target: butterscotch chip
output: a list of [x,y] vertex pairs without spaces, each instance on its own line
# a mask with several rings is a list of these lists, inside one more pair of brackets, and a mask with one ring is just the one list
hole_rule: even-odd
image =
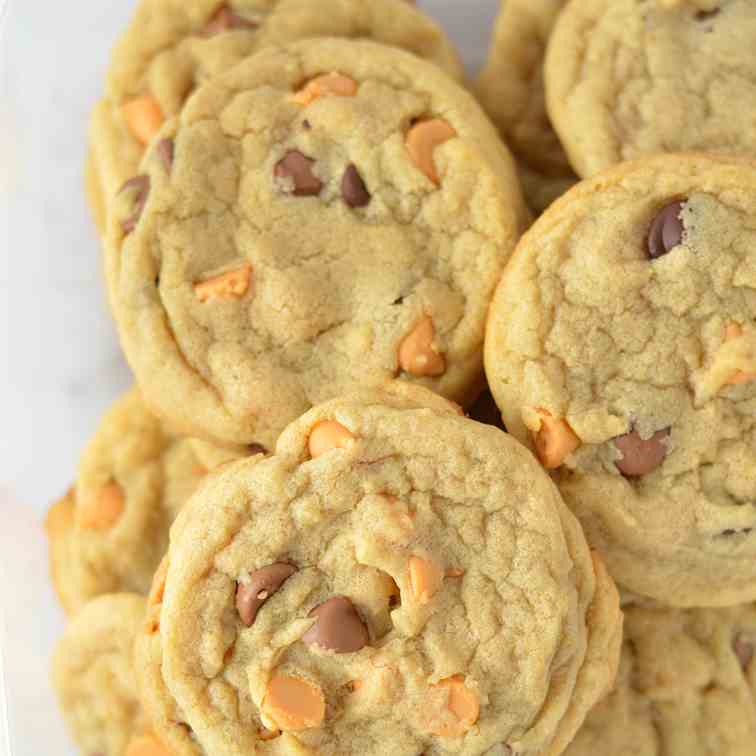
[[[190,501],[172,528],[168,580],[157,633],[137,643],[139,659],[151,648],[146,699],[158,701],[159,734],[172,731],[168,720],[179,711],[204,753],[232,752],[354,754],[441,754],[463,745],[472,753],[560,753],[590,709],[611,687],[619,656],[621,621],[618,595],[599,558],[590,553],[576,520],[569,514],[547,474],[527,450],[504,433],[460,416],[455,407],[435,394],[400,380],[382,390],[326,403],[310,411],[283,432],[272,455],[238,462],[210,478]],[[337,450],[311,458],[313,430],[335,421],[359,441],[347,453]],[[229,703],[246,701],[244,712]]]
[[129,101],[123,105],[123,112],[132,135],[143,145],[147,145],[158,132],[164,121],[164,117],[158,102],[152,96],[144,96]]
[[195,294],[200,302],[205,302],[216,299],[223,299],[228,300],[239,299],[245,295],[249,289],[252,272],[252,265],[246,264],[240,268],[218,275],[194,285]]
[[550,207],[523,238],[505,270],[490,310],[485,349],[486,377],[509,432],[536,452],[585,530],[589,543],[605,557],[612,577],[633,592],[676,607],[726,606],[756,599],[756,416],[753,410],[756,382],[740,380],[756,369],[756,256],[756,168],[737,158],[682,154],[626,163],[579,185]]
[[308,451],[311,458],[316,458],[334,449],[348,449],[353,445],[356,439],[354,435],[343,425],[335,421],[330,420],[318,423],[311,431],[308,443]]
[[398,360],[400,368],[407,373],[417,376],[440,376],[446,371],[446,363],[444,358],[435,342],[436,333],[433,321],[429,315],[419,321],[402,341],[398,351]]
[[406,145],[411,158],[417,167],[421,171],[432,181],[436,184],[441,183],[435,159],[435,149],[458,135],[449,123],[441,119],[433,119],[425,121],[420,121],[411,128],[407,136]]
[[319,76],[311,80],[300,90],[294,96],[294,101],[306,107],[320,98],[333,96],[344,97],[354,97],[357,93],[358,85],[355,80],[337,73],[331,73]]
[[[271,449],[282,429],[316,402],[396,378],[428,387],[463,406],[469,404],[480,388],[482,342],[489,301],[527,216],[510,156],[473,98],[435,67],[400,50],[363,41],[320,38],[261,51],[195,90],[183,110],[166,124],[138,170],[149,178],[149,198],[136,219],[133,201],[112,211],[131,231],[113,228],[108,240],[111,298],[126,356],[150,407],[187,433],[226,445],[257,443]],[[160,145],[166,139],[174,146],[172,162],[166,160]],[[340,7],[378,7],[388,0],[371,3],[340,3]],[[352,11],[375,19],[376,10]],[[243,41],[245,30],[228,34]],[[265,21],[255,33],[265,36]]]

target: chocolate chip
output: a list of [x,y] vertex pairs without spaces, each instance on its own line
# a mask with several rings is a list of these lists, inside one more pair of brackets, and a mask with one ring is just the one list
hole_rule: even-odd
[[222,5],[211,18],[201,32],[201,35],[205,37],[211,37],[230,30],[237,30],[242,29],[253,30],[259,27],[259,23],[250,19],[248,19],[232,11],[227,5]]
[[254,622],[259,609],[270,597],[277,592],[286,580],[298,570],[294,566],[285,563],[274,563],[253,572],[248,583],[238,583],[236,597],[236,606],[240,619],[245,626],[250,627]]
[[257,443],[252,443],[248,445],[248,450],[251,456],[262,454],[265,455],[270,454],[267,448],[261,444]]
[[684,206],[684,202],[677,201],[666,206],[659,212],[651,225],[647,243],[649,258],[653,260],[663,256],[679,245],[682,240],[684,229],[680,216]]
[[119,194],[127,193],[132,194],[132,204],[133,210],[132,214],[122,221],[121,225],[124,232],[128,234],[134,230],[142,214],[148,199],[150,188],[150,177],[146,175],[139,175],[127,181],[120,189]]
[[638,431],[634,430],[627,434],[614,439],[615,446],[624,457],[616,462],[616,467],[625,477],[638,477],[650,473],[662,464],[669,450],[668,445],[668,439],[670,435],[670,428],[656,432],[650,439],[642,439]]
[[166,172],[170,174],[173,166],[174,158],[174,140],[165,138],[157,144],[156,149],[158,156],[162,162]]
[[702,22],[709,20],[719,15],[722,9],[717,8],[711,11],[698,11],[695,15],[695,19]]
[[369,635],[366,627],[350,600],[342,596],[338,596],[330,599],[317,607],[310,612],[309,616],[318,618],[316,622],[303,636],[303,642],[340,653],[353,653],[359,651],[369,643]]
[[315,196],[319,194],[322,188],[322,183],[312,171],[315,161],[307,157],[297,150],[292,150],[287,153],[284,158],[275,165],[275,177],[293,182],[293,187],[285,190],[297,196]]
[[343,175],[341,189],[343,198],[345,202],[349,207],[354,208],[364,207],[370,203],[371,197],[359,172],[354,164],[350,164],[346,169]]
[[746,671],[753,660],[756,649],[753,642],[748,640],[743,634],[739,634],[733,641],[733,650],[737,657],[743,670]]

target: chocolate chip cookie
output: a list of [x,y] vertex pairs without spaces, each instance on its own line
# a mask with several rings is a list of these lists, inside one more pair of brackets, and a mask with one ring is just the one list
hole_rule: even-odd
[[601,551],[614,578],[633,591],[676,606],[730,605],[756,599],[756,252],[756,166],[732,159],[680,154],[624,164],[577,186],[551,207],[524,237],[508,266],[492,305],[486,340],[486,375],[510,433],[531,446],[555,476],[566,501],[581,521],[590,544]]
[[614,756],[751,756],[756,743],[756,664],[753,659],[756,646],[756,606],[747,605],[725,609],[677,610],[662,608],[629,607],[625,609],[625,638],[617,684],[612,694],[595,708],[564,756],[594,756],[599,753]]
[[271,448],[282,429],[314,404],[366,384],[379,384],[395,377],[423,385],[463,404],[476,396],[482,384],[482,345],[487,308],[503,266],[513,249],[526,214],[510,156],[473,98],[434,66],[400,50],[368,43],[333,39],[309,41],[263,51],[200,89],[154,142],[139,172],[118,196],[108,237],[112,298],[123,347],[148,402],[163,417],[192,434],[225,443],[259,443]]
[[539,213],[576,181],[566,156],[547,114],[543,81],[543,63],[551,31],[566,0],[502,0],[487,61],[476,84],[476,91],[482,104],[517,157],[525,196],[532,210]]
[[83,454],[75,487],[52,508],[47,520],[52,578],[61,603],[68,614],[73,614],[91,598],[100,594],[127,591],[145,594],[149,588],[154,571],[167,548],[169,528],[179,510],[207,471],[226,461],[242,456],[241,451],[215,448],[205,443],[178,437],[148,411],[137,391],[132,390],[115,404],[104,417],[96,434]]
[[590,176],[613,164],[653,153],[691,150],[756,155],[756,123],[751,115],[756,109],[756,56],[753,52],[753,41],[756,37],[756,6],[749,0],[575,0],[566,5],[551,36],[545,68],[548,109],[574,169],[582,176]]
[[[131,594],[113,594],[99,597],[88,603],[70,623],[55,649],[52,671],[52,680],[69,732],[84,754],[101,754],[105,756],[144,756],[146,752],[135,749],[148,738],[145,722],[137,696],[132,657],[133,644],[145,615],[145,598]],[[168,752],[155,750],[153,756],[169,756]]]
[[165,585],[157,579],[154,602],[161,605],[148,629],[160,639],[148,643],[165,722],[179,716],[206,753],[325,753],[406,754],[561,753],[588,711],[612,684],[619,654],[621,622],[617,592],[599,560],[589,552],[580,529],[549,480],[526,449],[499,430],[465,419],[456,408],[422,389],[398,385],[393,392],[331,401],[310,411],[281,434],[274,456],[235,463],[210,476],[179,517],[173,530]]
[[373,0],[369,2],[336,0],[229,0],[141,0],[129,27],[115,49],[107,81],[106,96],[93,113],[90,136],[94,185],[89,194],[97,220],[105,217],[99,198],[104,197],[106,208],[122,184],[136,173],[145,148],[164,120],[177,114],[190,93],[203,82],[224,71],[262,47],[320,36],[366,38],[405,49],[431,61],[459,80],[463,77],[461,63],[449,39],[433,21],[406,0]]

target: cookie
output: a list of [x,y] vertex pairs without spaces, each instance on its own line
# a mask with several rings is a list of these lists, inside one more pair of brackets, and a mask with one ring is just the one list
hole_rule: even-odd
[[148,402],[163,417],[194,435],[225,443],[258,443],[270,449],[285,426],[317,403],[369,384],[380,384],[398,375],[464,404],[476,396],[482,384],[482,346],[487,309],[502,268],[513,249],[526,214],[511,159],[472,97],[430,64],[397,49],[347,40],[313,40],[281,48],[268,48],[196,92],[178,118],[167,124],[114,208],[108,243],[113,266],[108,273],[122,345]]
[[417,389],[332,401],[310,411],[281,434],[274,456],[235,463],[210,476],[179,517],[173,530],[165,586],[158,579],[154,597],[161,605],[147,631],[160,638],[147,641],[160,722],[171,722],[178,712],[205,753],[288,753],[443,754],[561,753],[592,706],[611,686],[619,655],[621,619],[616,589],[548,478],[525,448],[497,429],[469,421],[437,397]]
[[52,508],[47,520],[52,578],[61,603],[68,614],[73,614],[90,599],[101,594],[120,592],[147,593],[155,570],[168,545],[168,531],[176,515],[208,470],[242,454],[237,450],[221,450],[204,443],[178,437],[148,411],[137,391],[133,390],[117,401],[103,418],[97,432],[82,456],[76,486]]
[[486,337],[486,373],[508,431],[537,452],[546,467],[553,470],[564,498],[582,523],[590,544],[602,552],[613,578],[633,591],[679,607],[731,605],[756,599],[756,200],[756,167],[733,159],[680,154],[624,164],[579,185],[552,206],[523,238],[506,270],[492,305]]
[[576,0],[567,4],[550,39],[545,69],[548,110],[577,174],[588,177],[618,162],[660,152],[697,151],[752,155],[756,153],[756,124],[751,116],[756,108],[756,58],[751,49],[756,33],[756,9],[750,0]]
[[[52,680],[68,730],[83,754],[101,754],[105,756],[144,756],[147,752],[137,748],[149,738],[137,696],[132,657],[133,643],[144,619],[145,598],[131,594],[114,594],[99,597],[88,603],[70,623],[55,649],[52,668]],[[149,751],[152,756],[170,756],[166,750]]]
[[756,647],[756,606],[746,605],[725,609],[676,610],[661,608],[629,607],[625,609],[625,638],[617,684],[612,694],[595,708],[564,756],[593,756],[598,753],[614,756],[751,756],[756,741],[756,669],[753,652]]
[[[193,89],[265,46],[321,36],[370,38],[385,44],[401,47],[438,65],[450,75],[461,80],[464,73],[458,55],[440,27],[406,0],[373,0],[369,3],[345,0],[265,0],[233,0],[225,4],[216,0],[142,0],[129,26],[114,51],[104,99],[94,110],[90,132],[94,174],[99,182],[99,190],[89,194],[92,201],[102,195],[110,201],[124,182],[135,174],[146,145],[165,119],[176,115]],[[92,203],[98,222],[103,216],[96,201]]]
[[495,25],[487,61],[478,78],[475,89],[481,103],[517,157],[526,200],[533,211],[539,213],[576,181],[567,157],[551,124],[546,109],[543,75],[543,63],[551,31],[566,0],[502,0],[499,15]]

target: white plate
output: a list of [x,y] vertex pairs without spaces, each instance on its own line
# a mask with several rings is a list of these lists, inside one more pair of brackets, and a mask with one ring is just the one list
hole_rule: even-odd
[[[103,410],[130,382],[106,308],[100,277],[98,246],[84,201],[82,171],[88,113],[101,89],[110,46],[132,11],[134,0],[11,0],[0,58],[0,144],[0,226],[5,244],[0,243],[0,300],[6,308],[0,323],[0,415],[3,430],[0,434],[0,755],[5,756],[74,756],[46,679],[52,645],[62,628],[62,618],[49,585],[42,519],[49,502],[70,484],[82,445],[91,434]],[[483,61],[498,0],[420,0],[419,5],[442,21],[459,46],[469,69],[476,69]],[[8,700],[3,701],[3,679]]]

